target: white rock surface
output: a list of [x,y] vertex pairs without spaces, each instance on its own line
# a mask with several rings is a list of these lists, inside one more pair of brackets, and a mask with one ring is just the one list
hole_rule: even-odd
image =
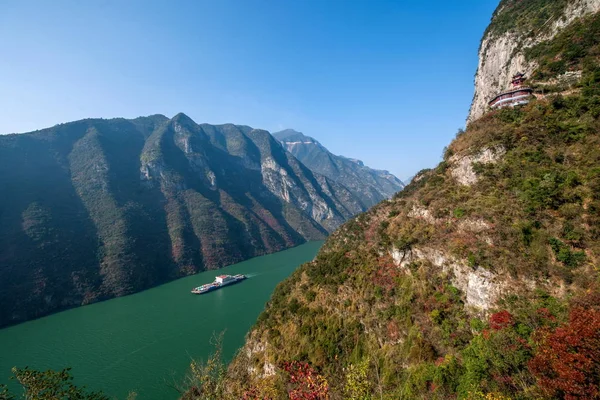
[[563,18],[558,18],[552,25],[545,36],[530,38],[521,38],[512,32],[508,32],[498,37],[484,37],[479,52],[479,62],[475,80],[475,93],[467,122],[469,123],[481,117],[487,111],[487,103],[498,93],[506,88],[514,74],[521,72],[529,76],[535,69],[536,65],[528,63],[525,59],[523,52],[526,48],[531,47],[538,43],[552,38],[563,28],[578,18],[587,14],[598,12],[600,8],[600,0],[571,0],[564,13]]
[[504,155],[506,151],[503,147],[497,146],[492,148],[487,148],[474,155],[469,155],[465,156],[457,155],[452,156],[449,160],[450,166],[450,173],[460,184],[468,186],[472,185],[477,182],[477,175],[473,168],[473,162],[487,164],[495,162]]
[[418,218],[422,219],[431,224],[434,224],[439,221],[431,214],[431,211],[424,207],[416,205],[413,205],[413,206],[411,210],[407,215],[409,217],[414,218]]
[[469,267],[465,262],[443,252],[443,251],[430,248],[414,248],[406,252],[399,251],[393,247],[390,253],[396,265],[407,271],[410,263],[421,260],[430,262],[434,266],[439,268],[445,272],[449,272],[452,276],[451,280],[453,285],[466,294],[466,301],[465,305],[483,311],[493,307],[496,302],[500,297],[506,285],[507,280],[501,280],[498,276],[487,270],[481,267],[473,268]]

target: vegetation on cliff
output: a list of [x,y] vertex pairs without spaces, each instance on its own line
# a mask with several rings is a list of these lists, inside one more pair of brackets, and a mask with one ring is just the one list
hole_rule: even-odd
[[501,0],[492,18],[492,21],[484,33],[484,37],[493,36],[500,36],[510,31],[522,37],[533,37],[545,33],[543,29],[548,29],[553,23],[561,18],[565,9],[569,4],[569,0]]
[[169,120],[163,116],[110,120],[90,119],[60,125],[32,133],[0,136],[0,192],[11,194],[0,198],[0,326],[35,318],[62,309],[135,292],[201,270],[218,268],[251,257],[276,251],[310,240],[322,239],[346,219],[365,209],[361,202],[344,187],[313,172],[284,150],[268,132],[235,125],[198,125],[182,113]]
[[299,160],[313,171],[325,176],[330,179],[343,185],[356,195],[369,208],[383,200],[390,198],[404,187],[404,183],[387,171],[370,169],[359,160],[351,159],[333,154],[313,138],[296,131],[289,129],[280,132],[276,132],[272,135],[281,142],[283,146]]
[[[474,399],[598,398],[600,394],[600,300],[598,276],[600,243],[600,99],[594,66],[583,76],[582,89],[565,96],[553,95],[519,108],[490,112],[461,132],[444,153],[444,160],[434,169],[420,173],[405,190],[342,226],[330,237],[314,262],[304,265],[277,288],[269,304],[248,337],[245,346],[229,368],[228,383],[232,397],[287,398],[295,387],[288,365],[299,365],[327,383],[305,398]],[[599,65],[593,49],[599,41],[587,41],[584,59]],[[545,48],[557,49],[564,38],[559,36]],[[573,29],[595,29],[589,24],[574,25]]]
[[[582,80],[576,80],[572,86],[584,90],[587,96],[599,93],[591,93],[590,90],[597,90],[597,85],[600,78],[600,68],[597,63],[600,55],[600,15],[596,14],[576,21],[563,30],[551,41],[542,42],[525,50],[525,56],[529,62],[534,62],[539,66],[532,77],[536,81],[556,80],[568,72],[581,72]],[[546,91],[549,91],[546,84]]]

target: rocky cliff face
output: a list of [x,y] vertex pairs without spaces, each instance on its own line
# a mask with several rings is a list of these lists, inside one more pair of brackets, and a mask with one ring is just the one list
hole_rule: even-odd
[[289,129],[273,134],[290,153],[313,171],[326,177],[346,187],[357,197],[361,200],[366,207],[370,207],[392,196],[404,187],[404,183],[387,171],[375,170],[364,165],[362,161],[335,155],[330,152],[315,139],[293,130]]
[[308,169],[281,146],[268,132],[244,126],[197,124],[185,115],[180,114],[171,119],[159,115],[131,120],[82,120],[27,134],[0,136],[0,228],[0,326],[25,320],[65,308],[132,293],[181,276],[234,263],[250,257],[280,250],[310,240],[322,239],[350,217],[365,210],[362,202],[346,188]]
[[[468,128],[449,145],[443,162],[433,169],[420,172],[404,190],[346,223],[330,236],[314,261],[300,267],[290,278],[281,283],[229,369],[228,394],[231,398],[282,398],[303,392],[315,398],[459,399],[576,398],[581,393],[597,393],[599,360],[590,361],[590,369],[556,355],[561,345],[574,359],[591,359],[599,352],[595,346],[591,353],[562,339],[580,313],[584,321],[600,320],[600,296],[598,270],[600,259],[600,44],[600,16],[597,1],[561,1],[515,0],[501,2],[483,42],[476,96]],[[500,89],[499,76],[509,77],[518,68],[548,82],[566,73],[579,77],[570,90],[554,89],[554,95],[541,97],[522,107],[504,109],[483,114],[482,98]],[[515,38],[530,47],[529,62],[526,66],[509,36],[531,27],[533,34]],[[585,332],[577,327],[573,339],[600,336],[600,323]],[[576,371],[580,375],[563,376],[565,370]]]
[[588,0],[552,1],[544,5],[529,1],[504,0],[500,3],[482,40],[479,51],[479,62],[475,78],[475,92],[467,122],[472,122],[480,117],[487,111],[488,103],[495,95],[508,87],[513,76],[520,71],[530,77],[537,67],[535,60],[528,60],[524,52],[539,43],[550,40],[565,27],[569,25],[575,20],[596,12],[600,9],[600,0]]

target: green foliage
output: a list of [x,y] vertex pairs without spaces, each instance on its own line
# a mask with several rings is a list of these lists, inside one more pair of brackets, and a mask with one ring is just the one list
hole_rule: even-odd
[[485,325],[483,321],[481,319],[477,318],[472,318],[470,321],[470,325],[471,329],[477,332],[481,332],[483,329]]
[[[107,400],[110,398],[99,392],[87,392],[85,387],[79,387],[73,384],[73,378],[70,374],[70,367],[59,371],[50,370],[44,371],[31,370],[27,367],[23,368],[18,368],[14,367],[12,371],[14,375],[13,379],[17,380],[23,388],[22,399],[41,400]],[[6,388],[0,387],[0,399],[16,399],[16,397],[8,392]]]
[[179,389],[183,394],[181,400],[220,400],[225,398],[226,390],[225,378],[226,374],[226,367],[222,360],[222,344],[224,332],[214,336],[212,343],[214,350],[205,362],[196,360],[192,360],[190,366],[190,370],[184,381],[182,388]]
[[317,295],[315,291],[311,290],[309,290],[305,292],[305,297],[308,302],[310,302],[314,301]]
[[9,392],[7,387],[3,384],[0,384],[0,400],[15,400],[15,397]]
[[566,203],[580,202],[581,200],[577,191],[573,190],[580,184],[578,178],[574,172],[549,171],[546,173],[540,172],[544,175],[540,177],[532,177],[524,180],[520,186],[521,196],[526,205],[529,212],[534,213],[539,210],[550,208],[555,210]]
[[585,262],[586,257],[584,252],[582,251],[573,252],[569,247],[559,240],[555,238],[550,238],[549,243],[556,256],[557,260],[561,262],[566,266],[570,268],[575,268],[581,265]]
[[462,218],[465,214],[466,213],[464,209],[459,207],[457,208],[455,208],[453,212],[453,216],[456,218]]
[[346,278],[346,274],[343,272],[347,269],[346,258],[347,249],[342,249],[334,252],[320,253],[317,257],[317,262],[311,265],[307,272],[308,275],[315,284],[324,284],[333,285],[342,283]]
[[556,77],[570,70],[584,69],[583,85],[587,88],[584,92],[585,96],[597,95],[597,87],[599,76],[598,69],[595,65],[595,59],[600,51],[600,16],[595,15],[576,21],[562,31],[551,41],[543,41],[536,45],[525,50],[525,55],[528,60],[537,62],[539,66],[532,77],[537,80],[544,80]]
[[351,364],[346,367],[344,372],[345,376],[345,385],[344,387],[345,399],[352,400],[367,400],[371,399],[371,383],[368,375],[370,362],[368,358],[365,359],[355,364]]
[[545,26],[551,25],[551,22],[560,18],[563,10],[568,4],[568,0],[502,0],[498,6],[486,31],[483,37],[494,36],[500,36],[506,32],[511,31],[515,31],[520,34],[529,36],[542,33]]

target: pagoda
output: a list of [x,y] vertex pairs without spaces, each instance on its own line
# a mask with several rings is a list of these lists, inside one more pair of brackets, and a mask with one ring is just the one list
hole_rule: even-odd
[[489,107],[494,109],[508,107],[513,107],[519,105],[527,104],[533,95],[533,89],[524,85],[526,79],[525,75],[521,73],[518,73],[513,76],[510,89],[502,92],[497,95],[488,103]]

